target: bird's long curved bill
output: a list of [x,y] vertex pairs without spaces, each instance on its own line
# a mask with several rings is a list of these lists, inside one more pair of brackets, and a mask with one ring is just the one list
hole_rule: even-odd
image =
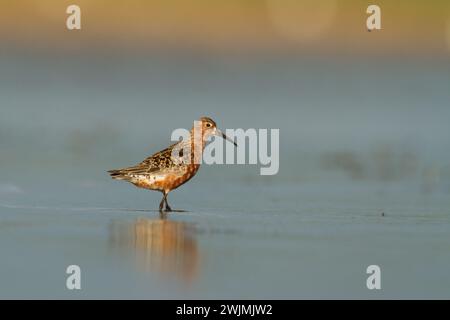
[[232,143],[237,147],[237,143],[233,140],[224,134],[221,130],[217,129],[216,128],[216,132],[215,134]]

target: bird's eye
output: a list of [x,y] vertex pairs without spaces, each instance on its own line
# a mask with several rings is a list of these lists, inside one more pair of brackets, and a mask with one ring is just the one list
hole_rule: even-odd
[[206,123],[206,127],[208,127],[208,128],[212,126],[211,123]]

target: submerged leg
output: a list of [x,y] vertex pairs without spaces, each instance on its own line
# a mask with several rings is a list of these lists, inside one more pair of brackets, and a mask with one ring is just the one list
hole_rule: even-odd
[[172,210],[168,203],[167,197],[168,193],[165,193],[164,198],[165,199],[166,211],[168,212],[172,211]]

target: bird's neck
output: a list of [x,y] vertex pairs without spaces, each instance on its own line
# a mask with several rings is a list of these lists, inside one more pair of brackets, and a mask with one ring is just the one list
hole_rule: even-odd
[[206,138],[200,130],[200,132],[196,132],[198,131],[192,129],[190,133],[190,136],[191,150],[195,150],[195,148],[202,151],[202,153],[206,145]]

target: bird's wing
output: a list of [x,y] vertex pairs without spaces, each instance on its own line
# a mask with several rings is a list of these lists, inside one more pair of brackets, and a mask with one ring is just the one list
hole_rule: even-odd
[[146,169],[148,173],[158,171],[165,168],[168,168],[174,165],[174,163],[171,154],[172,156],[172,148],[170,147],[158,152],[144,160],[135,167],[139,168],[141,167],[145,169]]
[[176,166],[172,158],[172,151],[176,144],[174,144],[163,150],[158,152],[147,158],[140,163],[134,166],[117,170],[115,171],[123,176],[147,175],[151,173],[152,174],[157,174],[159,171]]
[[[170,171],[174,174],[182,174],[183,172],[182,167],[183,147],[190,142],[177,142],[169,147],[150,156],[137,165],[131,167],[115,170],[108,171],[114,179],[123,180],[128,180],[131,178],[142,176],[157,175],[165,172]],[[175,147],[180,151],[178,160],[175,164],[172,153]]]

